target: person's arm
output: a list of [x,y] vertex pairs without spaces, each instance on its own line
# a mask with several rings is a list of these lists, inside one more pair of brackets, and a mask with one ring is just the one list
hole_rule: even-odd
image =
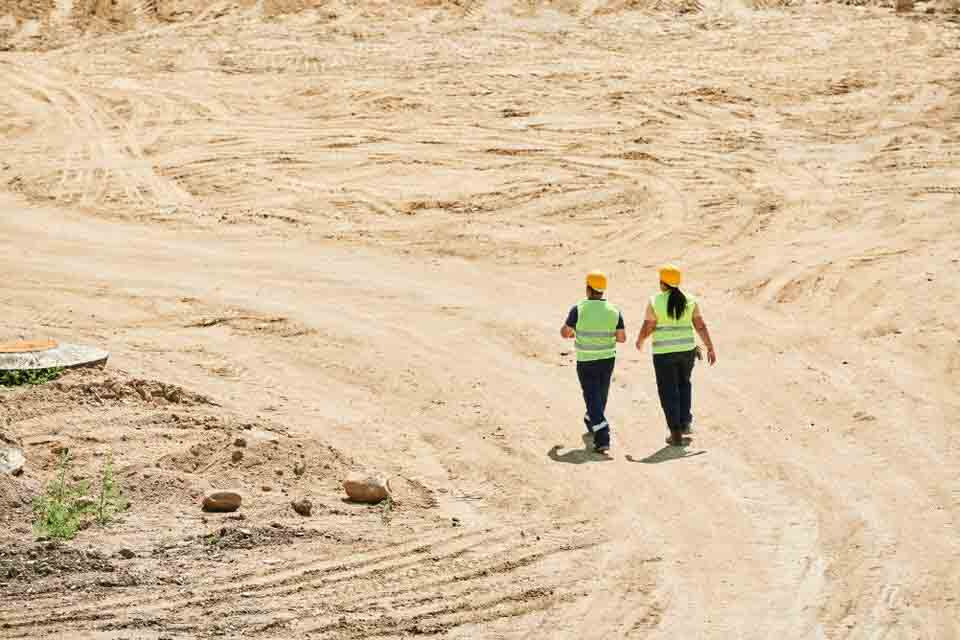
[[714,365],[717,359],[713,343],[709,331],[701,313],[700,303],[695,307],[692,319],[694,327],[707,349],[707,360],[710,365]]
[[561,328],[560,332],[562,337],[566,339],[570,339],[575,338],[575,328],[578,321],[578,310],[577,306],[573,306],[570,310],[564,325]]
[[652,335],[657,325],[656,315],[651,304],[648,303],[645,314],[644,322],[642,326],[636,342],[636,346],[637,350],[642,350],[644,342]]
[[621,313],[618,320],[618,324],[616,328],[616,343],[625,343],[627,339],[624,321],[622,313]]

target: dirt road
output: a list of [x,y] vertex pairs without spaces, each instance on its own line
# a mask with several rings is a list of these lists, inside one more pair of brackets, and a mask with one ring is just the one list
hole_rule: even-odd
[[[113,354],[104,372],[72,374],[46,387],[0,392],[0,434],[26,449],[26,474],[0,480],[6,553],[1,559],[0,637],[145,638],[237,637],[706,638],[948,639],[960,637],[960,435],[960,350],[956,314],[960,284],[960,28],[943,13],[896,16],[888,9],[816,4],[766,9],[732,3],[517,3],[493,1],[455,5],[275,3],[192,11],[188,2],[133,7],[114,24],[70,22],[68,6],[39,27],[20,19],[0,57],[0,200],[1,338],[49,338],[97,344]],[[666,448],[649,355],[622,348],[612,393],[613,457],[606,462],[581,450],[581,406],[571,350],[556,334],[588,268],[605,268],[634,337],[660,261],[682,263],[715,335],[721,363],[695,371],[696,439],[685,450]],[[119,524],[86,530],[65,547],[31,543],[29,500],[55,473],[57,446],[75,452],[78,477],[91,477],[111,453],[132,505]],[[393,475],[398,497],[393,509],[341,503],[338,479],[361,466]],[[201,492],[228,484],[245,492],[244,520],[198,511]],[[303,520],[287,506],[299,494],[317,502],[315,516]],[[230,459],[238,435],[246,440],[242,462]]]

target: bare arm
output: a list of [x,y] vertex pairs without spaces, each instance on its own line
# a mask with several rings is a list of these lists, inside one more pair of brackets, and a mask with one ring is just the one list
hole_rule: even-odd
[[625,343],[627,339],[626,332],[624,329],[617,329],[616,332],[616,341],[619,343]]
[[710,365],[716,364],[716,354],[709,331],[701,312],[699,303],[694,310],[692,321],[697,332],[707,349],[707,359]]
[[642,350],[644,342],[653,334],[657,324],[656,316],[652,306],[648,303],[645,314],[644,322],[642,326],[636,342],[636,347],[638,350]]

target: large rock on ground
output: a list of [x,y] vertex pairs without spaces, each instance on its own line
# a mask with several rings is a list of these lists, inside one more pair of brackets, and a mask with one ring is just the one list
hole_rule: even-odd
[[353,501],[367,503],[377,503],[387,498],[390,494],[387,482],[383,477],[360,473],[353,473],[344,480],[342,484],[349,498]]
[[204,511],[213,512],[230,512],[235,511],[241,506],[242,498],[238,493],[226,491],[220,491],[208,494],[204,499],[202,507]]

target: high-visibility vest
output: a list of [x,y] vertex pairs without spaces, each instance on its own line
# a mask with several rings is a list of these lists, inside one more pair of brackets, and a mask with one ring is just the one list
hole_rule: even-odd
[[651,297],[650,301],[657,319],[657,323],[653,336],[653,355],[691,351],[696,347],[693,324],[692,320],[696,304],[695,299],[688,294],[686,308],[680,318],[676,319],[668,314],[669,291],[665,291]]
[[605,300],[596,300],[586,299],[577,304],[578,314],[575,330],[575,344],[578,362],[586,362],[607,359],[616,357],[616,329],[619,322],[620,312],[618,308]]

